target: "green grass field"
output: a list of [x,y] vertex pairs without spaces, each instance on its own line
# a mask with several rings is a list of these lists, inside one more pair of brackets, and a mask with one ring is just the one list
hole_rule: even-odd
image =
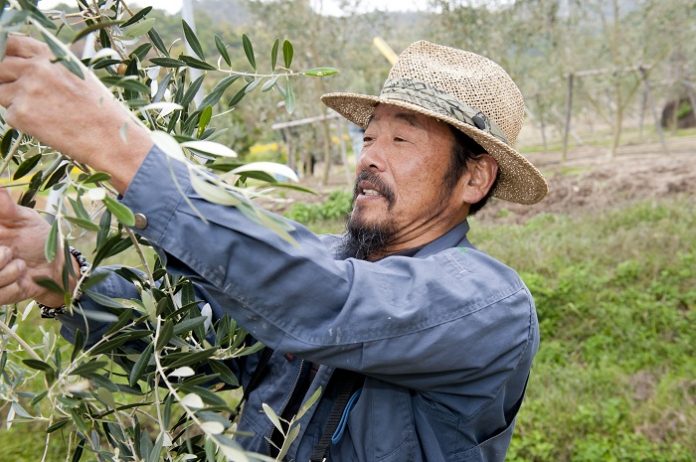
[[[491,225],[472,220],[471,240],[474,244],[518,270],[535,296],[540,320],[542,341],[507,460],[516,461],[696,461],[696,332],[696,219],[691,198],[684,198],[653,202],[640,202],[621,209],[572,218],[547,214],[538,215],[522,225]],[[11,431],[0,430],[1,460],[39,461],[45,444],[41,426],[15,423]],[[47,461],[65,460],[65,434],[56,431]],[[312,222],[314,230],[340,232],[340,219]],[[43,325],[49,330],[53,325],[47,322]]]
[[535,296],[540,322],[542,341],[508,458],[512,461],[679,461],[696,460],[696,359],[696,333],[693,327],[696,316],[696,216],[691,198],[639,203],[617,210],[572,219],[556,215],[540,215],[520,226],[482,226],[473,222],[471,239],[476,245],[518,270]]

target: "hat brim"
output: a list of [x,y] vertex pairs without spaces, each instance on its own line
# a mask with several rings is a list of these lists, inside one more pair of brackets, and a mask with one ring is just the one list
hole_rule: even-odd
[[473,126],[449,116],[432,111],[412,103],[375,96],[352,93],[341,92],[325,94],[321,98],[322,103],[365,130],[377,104],[386,104],[399,107],[443,121],[455,127],[470,137],[498,162],[499,169],[497,186],[493,192],[493,196],[503,200],[523,204],[533,204],[542,200],[548,192],[548,185],[542,174],[523,156],[514,149],[493,136]]

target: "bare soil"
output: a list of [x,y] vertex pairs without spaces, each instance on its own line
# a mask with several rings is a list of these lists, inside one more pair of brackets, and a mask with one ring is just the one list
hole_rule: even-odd
[[539,203],[531,206],[515,204],[494,199],[478,215],[479,220],[503,223],[520,223],[540,213],[560,213],[573,215],[604,210],[630,202],[684,195],[696,198],[696,136],[671,139],[668,143],[669,154],[665,154],[660,143],[622,146],[612,159],[603,148],[583,147],[570,152],[566,161],[562,162],[560,153],[532,154],[527,157],[546,175],[550,190],[548,196]]

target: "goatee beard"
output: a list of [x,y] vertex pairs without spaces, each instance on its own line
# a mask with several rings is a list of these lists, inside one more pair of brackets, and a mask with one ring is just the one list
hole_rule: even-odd
[[341,258],[353,258],[363,260],[369,260],[384,256],[389,245],[395,235],[395,231],[391,226],[366,225],[358,222],[351,217],[348,220],[339,251]]
[[364,180],[369,181],[387,202],[390,211],[395,201],[394,192],[375,174],[367,170],[363,170],[356,179],[353,201],[354,207],[347,220],[346,228],[339,251],[341,258],[354,258],[364,260],[374,259],[383,256],[396,233],[396,229],[391,223],[383,224],[368,224],[361,222],[355,207],[355,201],[360,192],[359,183]]

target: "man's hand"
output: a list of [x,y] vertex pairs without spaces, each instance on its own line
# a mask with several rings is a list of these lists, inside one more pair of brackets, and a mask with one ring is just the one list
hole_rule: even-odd
[[37,278],[51,278],[57,282],[61,280],[61,273],[63,265],[63,252],[57,252],[56,259],[52,262],[47,262],[44,256],[44,247],[50,228],[49,224],[34,210],[16,205],[5,189],[0,189],[0,304],[14,303],[31,298],[49,306],[59,306],[63,304],[63,298],[58,294],[53,293],[33,282]]
[[54,57],[46,45],[29,37],[10,35],[7,41],[6,56],[0,63],[0,105],[7,107],[6,120],[14,128],[34,137],[75,160],[111,174],[113,185],[123,193],[152,145],[148,129],[137,123],[132,115],[89,70],[84,69],[85,78],[81,79],[70,72],[62,64],[50,62]]

